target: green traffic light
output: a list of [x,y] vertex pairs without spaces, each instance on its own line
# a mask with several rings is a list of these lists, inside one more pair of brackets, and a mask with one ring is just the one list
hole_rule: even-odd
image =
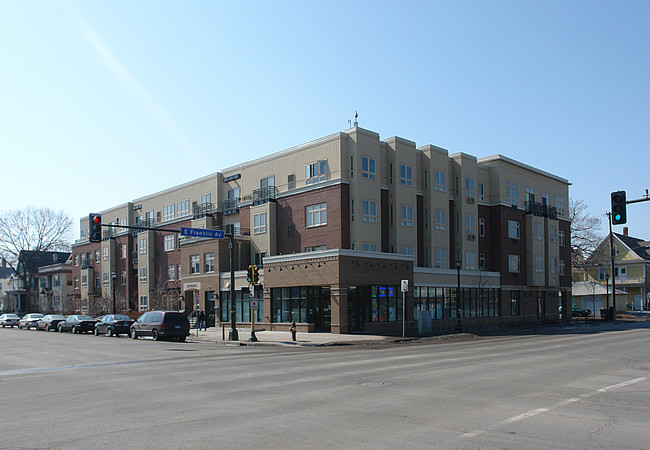
[[615,214],[614,219],[617,221],[621,220],[621,214]]

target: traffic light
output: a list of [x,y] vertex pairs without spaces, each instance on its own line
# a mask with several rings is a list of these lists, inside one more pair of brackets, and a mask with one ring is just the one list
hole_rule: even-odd
[[89,242],[96,243],[101,242],[102,234],[101,230],[102,224],[101,214],[91,213],[89,215]]
[[253,284],[258,284],[259,282],[259,269],[255,264],[253,267]]
[[247,269],[247,281],[249,284],[253,284],[253,266],[249,265]]
[[611,202],[612,224],[615,225],[620,224],[624,224],[627,222],[626,211],[626,191],[618,191],[611,193]]

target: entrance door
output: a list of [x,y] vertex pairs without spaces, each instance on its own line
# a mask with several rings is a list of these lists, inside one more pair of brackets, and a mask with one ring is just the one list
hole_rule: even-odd
[[210,291],[206,293],[205,307],[206,321],[206,327],[215,327],[215,312],[216,314],[215,305],[216,307],[214,292]]
[[348,290],[347,305],[349,331],[353,332],[356,331],[363,331],[364,326],[363,315],[363,307],[362,307],[364,298],[362,293],[364,288],[354,287],[350,286]]
[[331,311],[330,288],[325,287],[320,290],[321,295],[320,304],[319,319],[316,323],[316,327],[318,331],[331,332]]

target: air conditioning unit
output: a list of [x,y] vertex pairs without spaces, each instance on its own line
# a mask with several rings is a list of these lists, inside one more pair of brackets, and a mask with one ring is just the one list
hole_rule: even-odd
[[470,196],[466,197],[466,202],[470,204],[474,204],[475,202],[475,198],[473,197],[468,197]]
[[475,238],[475,234],[467,234],[467,240],[474,241],[476,237]]

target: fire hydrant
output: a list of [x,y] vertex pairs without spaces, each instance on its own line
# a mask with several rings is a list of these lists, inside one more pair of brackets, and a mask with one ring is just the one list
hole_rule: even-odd
[[292,338],[292,341],[296,341],[296,326],[295,321],[292,321],[290,329],[291,334]]

